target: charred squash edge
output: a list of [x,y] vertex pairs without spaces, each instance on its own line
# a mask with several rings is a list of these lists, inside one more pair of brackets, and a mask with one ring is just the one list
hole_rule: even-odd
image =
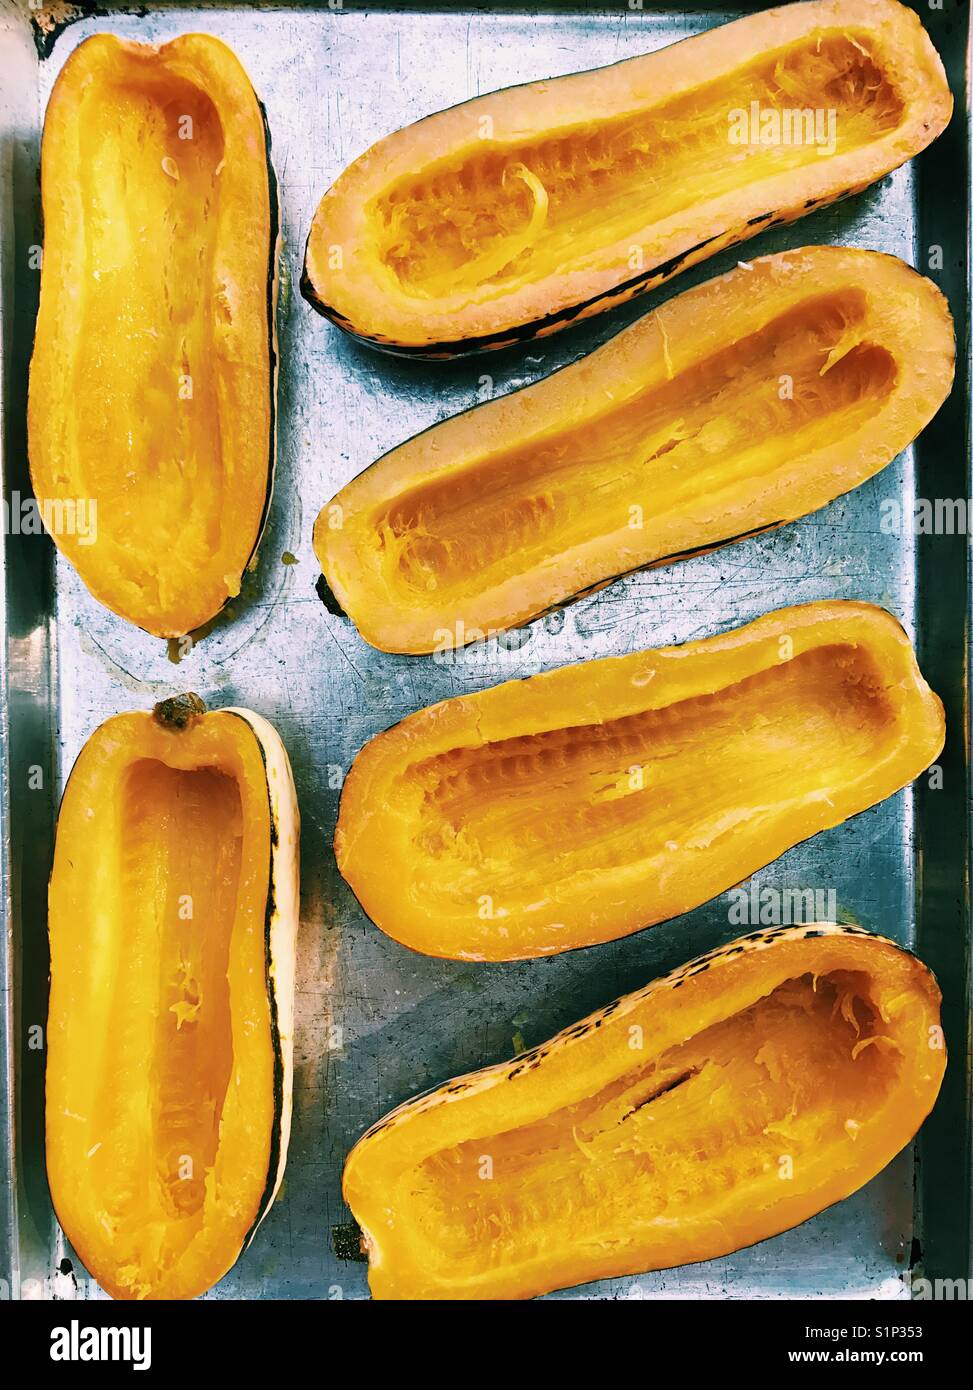
[[[276,478],[278,439],[279,346],[277,324],[277,310],[280,282],[279,268],[284,248],[277,175],[272,160],[272,139],[265,106],[255,93],[263,124],[268,180],[269,210],[269,251],[267,297],[267,312],[270,384],[270,435],[267,480],[263,511],[259,523],[255,542],[243,571],[244,575],[255,568],[270,515]],[[220,612],[232,601],[229,595]]]

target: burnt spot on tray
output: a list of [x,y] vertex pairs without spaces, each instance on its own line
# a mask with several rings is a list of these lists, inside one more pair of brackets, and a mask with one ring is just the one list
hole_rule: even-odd
[[363,1233],[355,1221],[331,1226],[331,1240],[334,1253],[339,1260],[360,1263],[367,1263],[367,1254],[364,1248]]

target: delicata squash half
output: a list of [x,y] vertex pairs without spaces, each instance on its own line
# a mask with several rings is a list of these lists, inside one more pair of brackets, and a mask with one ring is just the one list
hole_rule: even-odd
[[205,713],[196,696],[165,701],[155,711],[121,714],[101,724],[85,745],[69,778],[59,814],[49,905],[51,977],[46,1084],[48,1181],[59,1221],[82,1261],[99,1284],[117,1299],[185,1299],[204,1293],[228,1271],[274,1200],[283,1175],[291,1121],[295,952],[298,915],[298,809],[287,755],[275,730],[262,717],[242,708]]
[[337,324],[378,347],[430,356],[447,356],[543,335],[630,298],[726,247],[866,187],[925,148],[947,124],[953,104],[940,59],[916,15],[895,0],[814,0],[754,14],[653,53],[598,70],[495,92],[441,112],[382,139],[344,171],[321,201],[310,229],[302,288],[308,301]]
[[517,1299],[589,1281],[713,1259],[791,1228],[862,1187],[908,1143],[934,1105],[946,1064],[936,981],[923,964],[891,942],[854,927],[819,924],[757,932],[719,948],[592,1015],[512,1061],[458,1078],[400,1107],[366,1133],[347,1158],[344,1195],[364,1233],[373,1296],[384,1299]]
[[[29,446],[32,484],[52,538],[98,601],[151,634],[174,638],[200,628],[240,591],[242,574],[255,553],[269,503],[274,464],[276,196],[262,109],[236,56],[216,38],[190,33],[157,48],[102,34],[82,42],[64,66],[49,100],[42,143],[42,195],[45,237],[39,313],[30,375]],[[82,506],[85,526],[74,524]]]
[[949,310],[938,288],[895,258],[869,251],[817,246],[760,259],[670,300],[594,353],[544,380],[434,426],[386,455],[343,489],[320,513],[313,544],[332,595],[370,643],[384,650],[414,653],[450,648],[515,625],[633,569],[666,563],[785,523],[825,505],[882,469],[919,433],[944,401],[953,378],[954,340]]
[[745,879],[799,842],[873,805],[906,785],[933,761],[944,742],[943,706],[920,675],[908,638],[890,613],[868,604],[834,600],[781,609],[728,633],[675,646],[586,662],[429,706],[371,740],[357,756],[345,781],[334,845],[338,867],[372,921],[399,942],[429,955],[476,960],[504,960],[540,956],[615,939],[686,912]]

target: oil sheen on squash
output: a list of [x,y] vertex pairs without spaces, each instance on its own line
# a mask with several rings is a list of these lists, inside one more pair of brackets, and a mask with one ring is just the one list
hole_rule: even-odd
[[941,704],[922,679],[906,635],[888,612],[870,605],[836,601],[779,610],[723,636],[576,665],[433,705],[375,738],[358,754],[345,782],[334,846],[339,867],[372,921],[400,942],[424,953],[455,958],[500,960],[538,956],[613,939],[681,914],[726,890],[804,839],[895,793],[933,761],[945,737]]
[[[286,911],[285,933],[296,926],[296,830],[293,815],[279,815],[277,799],[290,784],[286,761],[275,764],[275,734],[264,750],[252,727],[234,711],[191,717],[186,728],[165,727],[147,714],[120,715],[100,727],[85,746],[69,779],[59,818],[50,896],[51,988],[47,1082],[47,1157],[52,1195],[61,1224],[87,1268],[110,1294],[122,1298],[186,1298],[205,1291],[227,1271],[277,1189],[287,1142],[292,1033],[286,953],[279,950],[277,917]],[[275,793],[269,794],[267,766],[274,767]]]
[[365,1135],[345,1164],[344,1193],[364,1232],[370,1255],[372,1293],[379,1298],[522,1298],[582,1282],[715,1258],[794,1226],[865,1184],[910,1140],[936,1099],[945,1064],[936,982],[924,966],[891,942],[856,929],[818,924],[752,933],[615,1003],[509,1063],[467,1075],[399,1108]]
[[345,487],[320,513],[313,540],[328,586],[367,640],[381,649],[413,653],[448,649],[515,625],[633,569],[656,565],[794,520],[860,484],[895,458],[935,414],[951,387],[955,344],[949,310],[938,289],[899,260],[875,252],[820,245],[760,259],[678,296],[587,357],[538,383],[437,425],[389,453]]
[[918,18],[895,0],[815,0],[749,16],[676,45],[611,67],[493,93],[449,109],[386,137],[347,169],[323,198],[311,227],[303,288],[310,301],[344,327],[380,345],[434,355],[503,344],[552,330],[638,293],[722,248],[870,184],[918,152],[941,132],[952,104],[941,63]]
[[52,511],[48,529],[97,599],[154,635],[176,637],[201,626],[237,593],[262,528],[271,477],[273,412],[272,261],[275,240],[263,116],[245,73],[227,47],[206,35],[185,35],[158,49],[99,34],[80,45],[63,69],[50,99],[41,153],[45,238],[41,298],[30,390],[30,457],[35,492],[52,509],[80,499],[97,507],[91,536],[80,536]]

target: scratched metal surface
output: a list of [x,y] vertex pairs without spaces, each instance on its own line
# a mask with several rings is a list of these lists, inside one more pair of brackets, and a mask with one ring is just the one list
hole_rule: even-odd
[[[459,364],[413,365],[359,348],[310,310],[296,291],[309,221],[322,192],[347,163],[389,130],[486,90],[610,62],[659,47],[740,12],[668,9],[548,14],[222,8],[153,10],[103,16],[69,25],[36,68],[38,117],[64,60],[83,38],[103,29],[146,42],[201,27],[232,44],[266,106],[281,197],[284,241],[280,311],[279,465],[272,514],[259,566],[230,615],[176,667],[163,646],[97,606],[66,563],[56,562],[50,635],[57,791],[87,735],[109,714],[193,688],[211,705],[248,705],[274,721],[291,753],[303,815],[303,906],[299,964],[294,1125],[285,1188],[258,1238],[211,1297],[367,1297],[365,1267],[336,1255],[331,1231],[349,1220],[339,1194],[342,1158],[362,1129],[395,1103],[453,1074],[508,1057],[518,1036],[528,1047],[621,992],[746,929],[730,923],[725,896],[666,926],[621,942],[534,963],[478,966],[425,959],[394,944],[366,920],[336,871],[331,850],[341,773],[367,738],[425,703],[579,660],[685,640],[744,622],[781,603],[840,596],[883,603],[912,630],[917,609],[913,542],[880,532],[880,501],[915,494],[915,463],[911,450],[866,486],[795,526],[671,568],[631,577],[514,635],[440,661],[380,655],[316,600],[311,533],[316,511],[352,476],[400,440],[485,397],[536,379],[598,343],[646,309],[645,302],[534,347]],[[901,1297],[913,1234],[913,1156],[910,1149],[859,1194],[789,1234],[709,1264],[589,1286],[557,1297]],[[910,945],[914,934],[913,797],[907,792],[792,851],[759,875],[761,885],[834,890],[840,912]],[[878,248],[916,263],[916,174],[908,167],[853,201],[755,239],[744,255],[822,240]],[[64,1252],[50,1227],[39,1179],[18,1227],[22,1278],[44,1279]],[[653,303],[733,264],[725,255],[676,280]],[[79,1284],[60,1278],[59,1293],[99,1296],[78,1268]],[[24,1133],[21,1161],[42,1164]]]

